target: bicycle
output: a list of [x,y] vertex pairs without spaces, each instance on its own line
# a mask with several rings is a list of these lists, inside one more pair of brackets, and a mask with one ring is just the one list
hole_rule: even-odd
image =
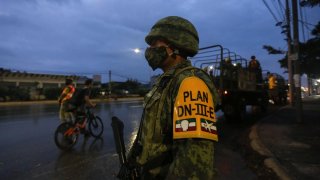
[[87,126],[89,132],[93,137],[97,138],[101,136],[104,130],[104,126],[102,121],[100,117],[95,115],[94,114],[90,109],[91,108],[86,108],[85,114],[81,115],[77,115],[74,123],[70,122],[66,122],[59,125],[56,130],[55,133],[54,139],[57,146],[59,148],[63,150],[68,150],[72,148],[76,143],[78,139],[79,134],[85,132],[86,132],[86,128]]

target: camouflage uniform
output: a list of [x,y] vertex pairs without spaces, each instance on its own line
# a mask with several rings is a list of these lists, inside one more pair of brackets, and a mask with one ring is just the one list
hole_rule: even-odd
[[[153,164],[154,168],[146,167],[148,169],[145,175],[145,179],[152,178],[185,179],[212,179],[215,173],[214,162],[214,141],[203,139],[195,139],[195,138],[175,140],[172,139],[173,106],[180,83],[187,77],[196,76],[202,79],[207,85],[211,91],[214,98],[213,101],[217,102],[218,97],[210,77],[203,71],[196,68],[190,68],[191,64],[188,60],[182,63],[160,76],[150,92],[146,95],[144,103],[144,114],[141,123],[141,134],[139,138],[142,146],[141,154],[137,158],[137,162],[143,166],[146,162],[148,165]],[[177,76],[177,72],[187,67],[191,69],[182,70]]]
[[[176,131],[183,126],[181,122],[190,122],[186,119],[175,118],[177,114],[176,103],[178,104],[182,94],[195,91],[210,94],[206,100],[213,106],[211,110],[218,104],[218,96],[210,76],[202,70],[191,66],[190,61],[185,57],[193,57],[198,51],[199,40],[197,31],[193,25],[188,20],[175,16],[169,16],[158,21],[151,29],[145,40],[151,47],[147,48],[145,55],[150,67],[155,70],[163,65],[164,60],[168,60],[169,56],[173,61],[179,54],[180,63],[166,71],[159,77],[151,90],[146,96],[144,102],[144,109],[137,137],[133,147],[129,154],[129,161],[138,163],[142,168],[142,179],[213,179],[215,174],[214,157],[214,139],[209,140],[204,137],[184,136],[183,133],[189,133],[184,129],[182,133]],[[163,40],[168,46],[156,46],[152,44],[158,42],[154,40]],[[201,82],[201,88],[193,86],[195,82]],[[182,86],[182,89],[192,87],[192,90],[179,91]],[[170,48],[173,53],[169,55],[165,48]],[[202,122],[202,119],[197,119],[196,124]],[[197,130],[201,130],[194,125],[192,126]],[[176,134],[183,135],[179,137]],[[206,89],[204,92],[202,88]]]

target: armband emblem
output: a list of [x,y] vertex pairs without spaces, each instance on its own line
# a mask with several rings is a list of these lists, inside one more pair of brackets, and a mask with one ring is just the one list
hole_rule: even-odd
[[201,138],[213,140],[218,141],[216,123],[216,115],[214,110],[214,106],[212,94],[207,86],[200,78],[196,77],[188,77],[183,80],[179,88],[176,98],[174,106],[173,121],[173,139],[194,138]]

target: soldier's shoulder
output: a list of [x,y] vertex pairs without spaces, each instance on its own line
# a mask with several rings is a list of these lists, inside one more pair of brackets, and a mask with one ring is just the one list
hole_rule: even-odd
[[175,79],[176,79],[175,83],[178,84],[179,84],[185,79],[189,77],[194,77],[194,76],[199,78],[203,80],[203,81],[207,83],[211,80],[209,75],[203,70],[199,68],[195,67],[190,67],[183,70],[181,71],[175,75]]

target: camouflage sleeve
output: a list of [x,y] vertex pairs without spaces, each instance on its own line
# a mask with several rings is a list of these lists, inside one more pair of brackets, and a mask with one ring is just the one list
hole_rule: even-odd
[[215,174],[214,161],[214,142],[209,140],[201,139],[185,139],[181,140],[176,140],[174,143],[174,149],[176,150],[174,154],[173,161],[170,165],[166,180],[167,179],[213,179]]
[[[213,179],[216,173],[214,162],[214,141],[205,139],[195,138],[189,138],[185,139],[177,139],[173,141],[173,160],[169,168],[166,179]],[[190,76],[190,72],[186,72],[179,76],[172,95],[172,101],[175,102],[180,85],[183,79]],[[207,84],[210,90],[214,90],[212,96],[215,106],[218,101],[219,101],[219,97],[214,86],[212,82],[211,84]],[[195,73],[200,77],[206,82],[210,82],[210,79],[200,71],[199,73]]]

